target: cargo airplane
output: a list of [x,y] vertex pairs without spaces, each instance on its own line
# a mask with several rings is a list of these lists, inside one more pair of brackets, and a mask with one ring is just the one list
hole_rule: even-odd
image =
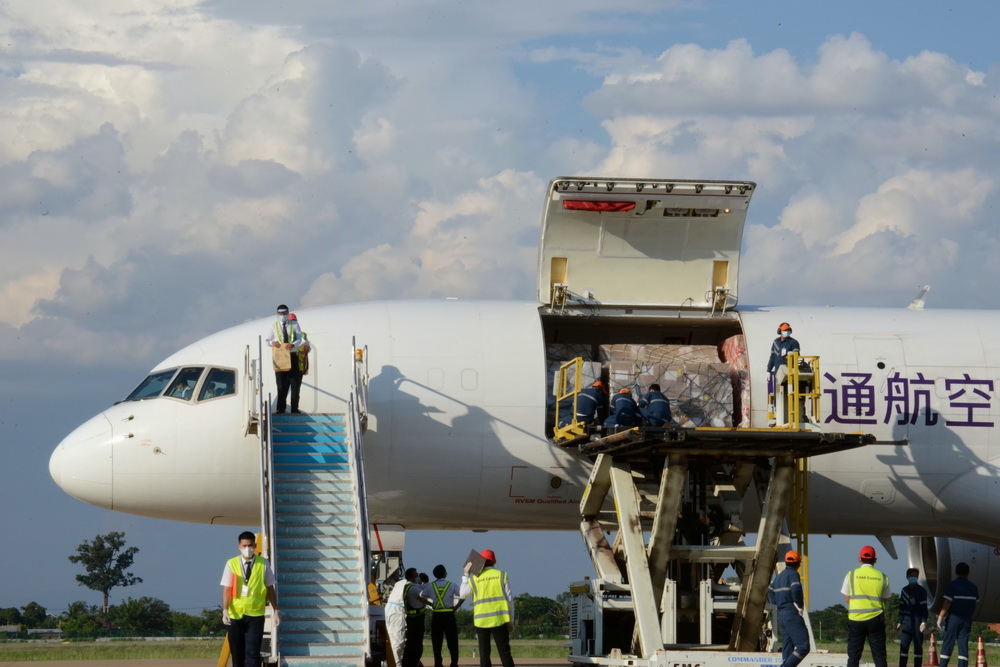
[[[521,303],[462,300],[373,302],[303,309],[297,315],[315,348],[302,391],[302,411],[313,413],[343,412],[354,361],[349,353],[354,339],[369,350],[368,429],[364,439],[369,515],[373,523],[402,525],[407,529],[577,529],[579,499],[590,470],[590,459],[553,443],[552,374],[568,350],[589,349],[598,364],[601,345],[740,348],[730,363],[733,404],[725,425],[767,427],[768,357],[778,323],[789,322],[805,353],[820,357],[823,388],[820,427],[830,431],[861,431],[906,445],[868,447],[812,458],[810,476],[810,532],[909,537],[910,562],[921,569],[939,598],[958,560],[969,562],[981,591],[980,620],[1000,620],[1000,555],[990,544],[1000,532],[1000,472],[994,434],[1000,421],[1000,316],[997,312],[923,309],[921,301],[896,309],[738,306],[738,272],[744,222],[756,184],[747,182],[585,178],[555,178],[546,190],[539,252],[537,301]],[[131,394],[78,427],[57,446],[50,459],[50,475],[66,492],[83,501],[117,511],[181,521],[243,525],[259,521],[259,450],[256,436],[247,434],[247,415],[253,408],[247,373],[272,319],[262,319],[230,328],[193,343],[160,362]],[[273,391],[273,374],[265,372],[265,391]]]

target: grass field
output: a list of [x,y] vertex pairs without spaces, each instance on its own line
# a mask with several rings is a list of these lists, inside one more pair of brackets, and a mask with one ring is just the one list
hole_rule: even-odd
[[[135,641],[129,639],[99,642],[32,643],[12,641],[0,642],[0,663],[26,661],[61,660],[83,661],[87,660],[106,661],[132,659],[184,659],[217,658],[221,649],[221,640]],[[514,658],[565,658],[568,654],[565,640],[512,640],[512,651]],[[460,653],[462,658],[471,658],[476,644],[475,639],[460,640]],[[986,646],[987,664],[1000,665],[1000,647]],[[817,648],[833,653],[846,653],[846,643],[823,643]],[[888,648],[889,665],[898,665],[898,644],[889,643]],[[424,664],[433,664],[433,660],[427,661],[426,657],[431,655],[430,641],[425,641]],[[970,665],[975,665],[976,643],[970,642]],[[867,647],[861,661],[871,664],[871,657]]]

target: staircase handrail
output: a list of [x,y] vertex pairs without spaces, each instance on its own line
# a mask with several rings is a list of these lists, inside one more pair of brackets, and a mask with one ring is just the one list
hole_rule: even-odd
[[[361,545],[360,574],[364,589],[362,596],[362,613],[366,632],[370,622],[368,605],[369,597],[367,590],[369,579],[369,568],[371,560],[370,539],[363,447],[363,435],[367,418],[366,406],[367,400],[367,348],[359,351],[353,337],[351,350],[353,369],[352,383],[348,401],[348,418],[357,487],[357,500],[355,510]],[[370,647],[366,644],[366,657]]]
[[277,569],[276,556],[277,552],[272,538],[275,521],[273,465],[273,444],[271,435],[272,417],[270,408],[271,398],[269,393],[265,395],[263,389],[262,360],[262,341],[258,336],[258,355],[256,381],[256,389],[259,399],[258,408],[260,416],[258,431],[260,446],[261,506],[261,531],[266,549],[264,555],[271,564],[273,569]]

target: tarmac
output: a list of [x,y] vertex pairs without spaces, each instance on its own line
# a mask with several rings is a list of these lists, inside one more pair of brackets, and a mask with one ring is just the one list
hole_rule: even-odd
[[[141,659],[119,660],[68,660],[46,661],[8,661],[0,662],[0,667],[7,667],[13,665],[37,667],[81,667],[81,663],[95,665],[107,665],[111,667],[217,667],[217,658],[201,659]],[[526,658],[514,660],[516,667],[550,667],[554,665],[568,665],[568,660],[560,658]],[[478,667],[479,662],[478,658],[459,658],[459,667]],[[494,656],[493,665],[499,665],[499,660]]]

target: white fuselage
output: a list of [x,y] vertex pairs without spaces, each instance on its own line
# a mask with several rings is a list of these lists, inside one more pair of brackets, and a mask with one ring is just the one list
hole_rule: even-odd
[[[353,366],[353,341],[367,349],[369,375],[368,430],[364,437],[369,511],[372,522],[400,524],[408,528],[497,529],[577,529],[579,499],[589,473],[589,459],[551,444],[546,433],[546,337],[539,304],[448,300],[368,303],[301,310],[297,316],[314,347],[302,390],[301,410],[312,413],[344,412]],[[752,426],[767,425],[767,359],[777,322],[790,321],[806,355],[819,355],[824,382],[824,430],[873,433],[881,441],[908,441],[908,445],[877,445],[812,459],[810,482],[810,528],[816,533],[936,535],[988,542],[1000,527],[1000,491],[991,440],[1000,412],[996,395],[1000,350],[991,333],[1000,329],[1000,314],[990,312],[851,309],[754,308],[725,313],[745,336],[750,368]],[[235,370],[236,393],[206,401],[161,397],[113,405],[69,435],[53,453],[49,470],[57,483],[77,498],[115,510],[175,520],[252,525],[259,520],[260,455],[257,437],[245,433],[250,402],[245,370],[273,319],[240,325],[200,340],[163,361],[154,370],[200,366]],[[274,391],[274,378],[265,348],[265,391]]]

